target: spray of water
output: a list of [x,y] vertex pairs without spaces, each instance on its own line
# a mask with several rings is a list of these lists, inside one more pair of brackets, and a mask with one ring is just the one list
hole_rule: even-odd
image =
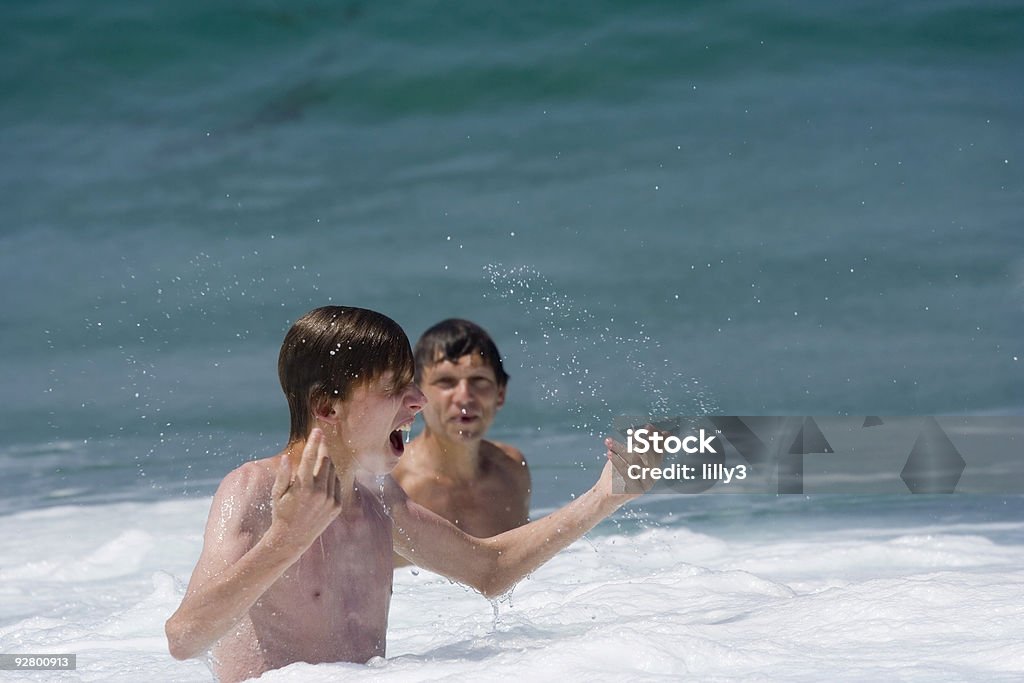
[[649,416],[713,414],[717,409],[717,402],[700,379],[672,368],[662,343],[648,334],[642,321],[633,321],[634,334],[622,335],[613,332],[614,319],[602,320],[555,288],[549,280],[535,269],[525,266],[507,268],[499,264],[489,264],[483,268],[496,298],[516,303],[522,310],[522,318],[535,328],[533,343],[525,335],[518,335],[527,363],[540,379],[544,399],[573,416],[573,428],[595,435],[608,429],[614,418],[624,407],[609,399],[621,393],[607,370],[590,366],[586,359],[604,358],[612,365],[625,366],[631,379],[642,392],[646,405],[642,407]]

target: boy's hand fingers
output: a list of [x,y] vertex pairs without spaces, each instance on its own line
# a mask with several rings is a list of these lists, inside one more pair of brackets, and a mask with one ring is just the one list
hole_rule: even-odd
[[333,462],[330,457],[325,439],[321,438],[318,448],[317,462],[318,464],[317,471],[321,476],[325,476],[328,482],[333,481],[336,477],[334,466]]
[[633,478],[628,476],[630,465],[634,463],[638,455],[630,454],[622,443],[607,437],[604,442],[607,448],[606,456],[615,474],[620,481],[613,480],[611,484],[613,493],[635,495],[643,492],[643,486]]
[[290,462],[286,456],[282,456],[279,461],[276,475],[272,490],[272,498],[277,500],[290,488],[292,475]]
[[317,460],[320,455],[320,450],[323,440],[323,432],[318,428],[314,428],[310,433],[304,448],[298,468],[297,477],[302,481],[307,482],[312,480],[315,475],[315,471],[317,467]]
[[609,437],[605,442],[608,448],[608,458],[620,473],[625,474],[631,465],[638,465],[643,468],[658,468],[663,460],[663,454],[650,449],[644,454],[629,451],[625,445]]
[[329,459],[327,459],[322,468],[322,472],[325,478],[325,491],[328,498],[330,499],[334,497],[334,490],[336,486],[337,478],[335,468],[333,462]]
[[626,446],[620,442],[613,439],[609,437],[605,441],[606,446],[610,449],[621,455],[626,453]]
[[317,452],[313,474],[314,479],[321,478],[327,466],[332,463],[331,459],[327,453],[327,449],[325,444],[322,441]]
[[619,462],[626,463],[638,460],[639,458],[638,454],[630,453],[625,445],[620,442],[610,438],[606,439],[606,445],[610,454],[614,455]]
[[607,449],[606,457],[610,460],[615,468],[621,472],[625,472],[625,470],[628,465],[628,460],[626,446],[608,437],[605,441]]

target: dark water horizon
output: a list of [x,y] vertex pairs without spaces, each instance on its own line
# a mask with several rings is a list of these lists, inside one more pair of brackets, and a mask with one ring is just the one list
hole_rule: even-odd
[[0,282],[7,294],[2,315],[0,466],[7,508],[154,496],[208,495],[222,474],[247,458],[274,453],[287,434],[287,416],[275,375],[276,352],[290,322],[312,307],[334,302],[373,308],[397,319],[412,337],[449,315],[472,318],[492,331],[513,380],[493,435],[521,445],[538,472],[567,473],[541,502],[564,500],[600,458],[598,437],[618,414],[1021,414],[1024,293],[1023,156],[1024,7],[1006,2],[811,3],[799,2],[520,4],[498,8],[427,3],[180,3],[156,6],[118,1],[96,5],[50,0],[0,7],[0,150]]

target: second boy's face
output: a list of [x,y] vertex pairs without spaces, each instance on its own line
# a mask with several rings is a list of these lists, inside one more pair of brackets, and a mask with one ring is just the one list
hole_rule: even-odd
[[479,354],[468,354],[453,362],[446,359],[422,369],[421,386],[428,403],[423,409],[423,416],[427,426],[436,435],[452,440],[477,440],[483,437],[505,399],[505,388],[498,385],[493,370]]

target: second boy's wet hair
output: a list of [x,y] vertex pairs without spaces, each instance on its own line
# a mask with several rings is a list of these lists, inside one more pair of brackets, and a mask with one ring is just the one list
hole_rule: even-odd
[[389,391],[400,391],[413,380],[414,362],[408,338],[400,326],[387,316],[371,310],[352,307],[327,306],[312,310],[297,320],[286,335],[279,354],[278,369],[280,383],[288,401],[291,419],[290,441],[305,439],[312,427],[312,414],[321,402],[346,399],[357,385],[379,379],[390,371],[393,375]]
[[445,360],[455,363],[463,356],[476,353],[481,355],[486,363],[493,370],[498,386],[505,386],[509,378],[503,367],[501,357],[494,342],[488,333],[480,326],[468,320],[451,318],[441,321],[425,331],[416,344],[414,353],[416,365],[416,382],[421,380],[423,368],[428,367]]

